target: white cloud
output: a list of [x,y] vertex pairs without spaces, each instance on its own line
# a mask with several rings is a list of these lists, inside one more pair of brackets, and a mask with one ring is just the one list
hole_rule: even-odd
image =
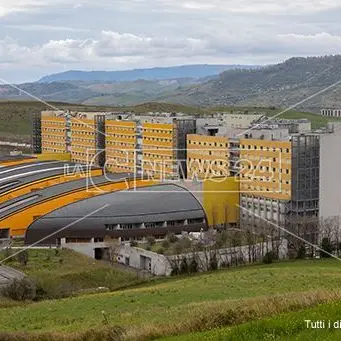
[[59,71],[63,69],[119,69],[197,63],[262,63],[273,63],[294,56],[333,54],[340,53],[341,27],[339,23],[341,12],[341,0],[209,0],[116,0],[0,0],[0,28],[3,38],[0,37],[0,73],[13,73],[16,79],[18,70],[31,70],[36,67],[41,74]]
[[191,58],[201,57],[203,62],[213,56],[219,56],[228,59],[232,56],[239,55],[244,56],[252,54],[267,55],[275,54],[284,56],[289,54],[324,54],[337,53],[341,43],[341,37],[325,33],[310,35],[287,34],[268,36],[246,36],[242,38],[231,35],[217,37],[193,38],[175,38],[140,36],[129,33],[122,33],[107,31],[103,31],[98,39],[74,40],[76,39],[52,40],[44,44],[31,47],[21,45],[9,38],[0,41],[0,64],[7,64],[23,62],[28,66],[40,63],[45,66],[51,63],[90,64],[101,68],[101,62],[108,63],[118,61],[126,61],[128,66],[129,60],[141,60],[149,58],[154,61],[162,58],[164,60],[181,59],[185,62]]

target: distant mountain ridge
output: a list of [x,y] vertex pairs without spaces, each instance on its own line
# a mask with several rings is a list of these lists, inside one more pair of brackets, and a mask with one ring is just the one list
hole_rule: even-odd
[[257,106],[266,107],[273,106],[285,108],[300,103],[297,108],[317,112],[322,107],[341,107],[341,84],[337,83],[341,81],[341,54],[332,56],[312,57],[297,57],[291,58],[282,63],[249,70],[228,70],[213,79],[198,85],[176,92],[167,100],[174,102],[190,105],[209,106],[222,106],[226,105],[247,106]]
[[255,68],[258,66],[250,65],[224,65],[202,64],[195,65],[187,65],[168,67],[157,67],[153,68],[137,69],[118,71],[82,71],[72,70],[43,77],[37,82],[42,83],[59,82],[68,81],[75,81],[92,82],[96,81],[109,82],[120,82],[135,81],[140,79],[147,80],[165,80],[183,78],[195,78],[195,79],[208,77],[217,75],[227,70],[236,69],[246,69]]
[[[91,105],[98,105],[129,106],[148,102],[173,103],[205,107],[233,106],[256,107],[269,107],[286,108],[300,103],[296,108],[317,113],[322,107],[341,108],[341,55],[318,57],[295,57],[278,64],[262,67],[235,69],[228,69],[219,74],[207,76],[209,72],[216,72],[228,66],[215,65],[197,66],[193,65],[173,68],[161,68],[124,71],[119,71],[119,77],[115,73],[116,81],[112,80],[111,72],[105,74],[110,80],[90,81],[87,77],[93,73],[79,72],[83,79],[79,80],[66,80],[52,81],[57,75],[43,77],[44,81],[19,85],[20,91],[8,85],[0,85],[0,99],[29,99],[26,92],[47,101],[58,101]],[[133,81],[118,81],[124,77],[129,78],[139,77]],[[59,77],[71,77],[70,72],[59,74]],[[142,79],[150,77],[161,77],[165,79]],[[201,68],[200,72],[195,71],[197,67]]]

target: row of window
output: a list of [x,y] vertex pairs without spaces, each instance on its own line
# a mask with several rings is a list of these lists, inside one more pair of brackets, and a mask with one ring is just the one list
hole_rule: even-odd
[[155,141],[162,142],[171,143],[172,141],[172,139],[171,138],[167,139],[169,138],[152,137],[149,137],[143,136],[143,140],[146,141]]
[[61,121],[55,121],[47,120],[49,121],[43,120],[42,121],[42,128],[46,126],[47,127],[65,127],[66,123],[65,121],[59,122]]
[[170,135],[173,134],[173,129],[155,129],[142,127],[143,132],[152,133],[157,133],[166,134]]
[[72,130],[71,132],[72,136],[77,135],[85,135],[94,136],[95,134],[95,130],[93,131],[86,131],[76,130]]
[[281,194],[284,195],[290,195],[291,193],[291,191],[290,190],[286,190],[278,189],[280,190],[269,188],[270,187],[258,186],[250,185],[243,183],[241,183],[241,190],[246,190],[258,192],[262,192],[273,193],[277,195]]
[[248,165],[242,164],[242,169],[241,171],[244,175],[244,173],[248,174],[247,170],[257,170],[262,171],[260,170],[267,171],[271,171],[275,173],[290,174],[292,170],[283,168],[279,168],[271,167],[273,168],[268,167],[262,168],[257,165]]
[[106,132],[106,138],[108,141],[109,137],[111,139],[117,138],[124,139],[136,140],[136,135],[132,135],[110,134]]
[[252,175],[242,174],[240,174],[240,177],[246,180],[253,181],[258,181],[269,182],[287,184],[291,184],[291,180],[276,179],[268,177]]
[[125,224],[105,224],[105,228],[107,231],[120,230],[124,230],[138,228],[155,228],[160,227],[175,226],[190,225],[194,224],[203,223],[205,219],[199,218],[195,218],[193,219],[179,220],[163,221],[153,222],[149,222],[134,224],[129,224],[131,223]]
[[228,143],[216,142],[207,142],[195,140],[188,140],[188,144],[191,145],[207,146],[212,147],[223,147],[228,148],[229,144]]
[[240,145],[240,150],[259,150],[275,152],[288,153],[291,151],[289,148],[273,147],[271,147],[267,146],[267,147],[260,145]]
[[172,160],[173,158],[173,156],[165,155],[156,154],[150,153],[143,153],[143,158],[145,159],[152,158],[150,159],[155,159]]

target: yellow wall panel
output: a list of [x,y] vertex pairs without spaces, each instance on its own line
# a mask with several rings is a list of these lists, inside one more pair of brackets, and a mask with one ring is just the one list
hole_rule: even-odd
[[239,181],[232,177],[222,178],[208,179],[203,181],[203,205],[210,226],[224,224],[226,223],[231,224],[239,222]]

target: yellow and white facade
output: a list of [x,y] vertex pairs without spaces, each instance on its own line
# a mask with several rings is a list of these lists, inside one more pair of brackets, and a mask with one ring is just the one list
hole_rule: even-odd
[[137,156],[136,154],[137,134],[137,123],[134,121],[128,121],[111,119],[113,120],[105,120],[105,143],[106,161],[105,165],[107,170],[114,173],[135,172]]
[[240,142],[240,187],[241,193],[260,196],[278,200],[290,200],[291,196],[292,147],[290,141],[281,141],[254,139],[241,139]]
[[96,126],[95,119],[94,115],[85,114],[77,117],[73,117],[70,119],[71,145],[71,161],[78,163],[85,164],[95,164],[96,152]]
[[178,146],[177,141],[176,124],[172,123],[152,123],[144,122],[142,125],[142,158],[141,167],[143,174],[145,174],[155,178],[171,178],[177,175],[177,150]]
[[43,111],[41,117],[41,131],[42,149],[42,153],[63,153],[67,152],[66,137],[67,134],[66,129],[66,118],[63,112],[57,111]]
[[210,136],[193,134],[189,134],[187,137],[187,177],[190,179],[207,179],[215,177],[227,177],[230,175],[229,164],[229,141],[228,137],[222,136]]

